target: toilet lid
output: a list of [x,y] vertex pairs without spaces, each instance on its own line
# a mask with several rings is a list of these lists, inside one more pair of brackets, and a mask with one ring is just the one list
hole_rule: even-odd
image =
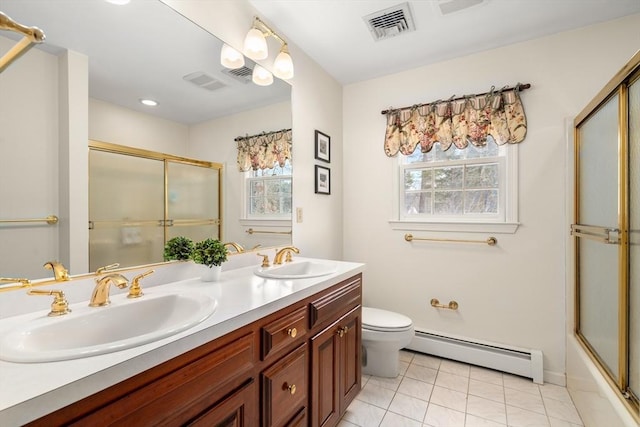
[[385,331],[402,331],[411,328],[412,324],[412,320],[406,316],[398,313],[369,307],[362,307],[362,323],[363,327],[370,330]]

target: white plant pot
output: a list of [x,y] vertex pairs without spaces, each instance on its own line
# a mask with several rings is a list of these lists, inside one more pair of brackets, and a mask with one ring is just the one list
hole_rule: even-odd
[[222,270],[222,266],[217,266],[207,267],[205,266],[204,270],[201,276],[201,280],[205,282],[216,282],[220,280]]

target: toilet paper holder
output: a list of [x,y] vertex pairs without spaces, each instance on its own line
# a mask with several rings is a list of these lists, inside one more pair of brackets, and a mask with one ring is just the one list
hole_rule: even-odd
[[442,304],[440,304],[439,300],[435,298],[434,298],[430,300],[430,302],[431,306],[435,308],[440,308],[444,309],[457,310],[459,306],[459,304],[454,300],[450,301],[448,305]]

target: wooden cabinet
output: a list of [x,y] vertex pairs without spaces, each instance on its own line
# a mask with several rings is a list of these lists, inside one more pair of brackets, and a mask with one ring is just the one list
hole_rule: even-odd
[[361,307],[358,305],[311,339],[311,423],[311,427],[324,427],[336,425],[348,406],[360,390],[361,386]]
[[357,275],[201,346],[106,389],[30,423],[31,426],[72,425],[123,425],[181,426],[186,425],[219,427],[334,426],[360,389],[361,337],[361,275]]

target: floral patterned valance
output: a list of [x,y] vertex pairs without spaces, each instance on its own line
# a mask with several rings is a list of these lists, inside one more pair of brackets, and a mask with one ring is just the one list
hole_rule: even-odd
[[421,151],[425,153],[430,151],[437,141],[444,151],[453,145],[462,150],[470,143],[476,146],[484,146],[489,136],[499,145],[522,142],[526,135],[527,127],[525,113],[519,94],[521,90],[531,86],[527,84],[499,90],[492,90],[488,93],[423,104],[401,109],[391,109],[383,112],[387,117],[387,122],[384,149],[387,156],[392,157],[399,153],[410,156],[419,145]]
[[237,163],[240,171],[245,172],[250,170],[267,169],[271,169],[277,164],[283,168],[287,159],[291,162],[292,158],[292,134],[291,129],[282,129],[282,130],[263,133],[255,135],[235,138],[237,143],[238,151]]

